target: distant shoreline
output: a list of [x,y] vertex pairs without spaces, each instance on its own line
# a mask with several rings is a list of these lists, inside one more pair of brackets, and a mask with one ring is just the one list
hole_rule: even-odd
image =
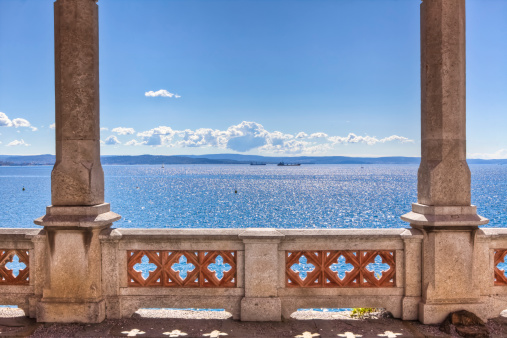
[[[158,155],[109,155],[101,156],[101,163],[104,165],[157,165],[190,164],[244,164],[257,163],[276,164],[280,162],[291,164],[300,164],[304,165],[317,164],[358,164],[362,165],[381,164],[420,164],[420,157],[358,157],[336,156],[312,156],[290,157],[273,157],[253,155],[229,154],[211,154],[209,155],[176,155],[172,156]],[[55,161],[55,155],[0,155],[0,166],[31,166],[54,165]],[[468,164],[507,164],[507,159],[493,159],[489,160],[477,159],[467,159]]]

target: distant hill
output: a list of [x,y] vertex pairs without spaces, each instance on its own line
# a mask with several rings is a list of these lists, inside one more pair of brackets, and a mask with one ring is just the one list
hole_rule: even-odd
[[[103,165],[151,165],[192,164],[247,164],[254,162],[272,164],[276,164],[280,162],[290,163],[313,164],[420,164],[420,157],[358,157],[336,156],[312,156],[290,157],[273,157],[253,155],[231,154],[209,154],[207,155],[180,155],[176,156],[154,155],[121,156],[117,155],[106,155],[101,157],[101,161]],[[54,165],[55,161],[55,155],[45,154],[43,155],[30,155],[24,156],[4,155],[0,155],[0,166]],[[481,160],[483,159],[469,159],[468,164],[507,164],[507,159]]]
[[242,162],[234,160],[224,159],[212,159],[200,157],[174,156],[152,155],[141,155],[137,156],[101,156],[101,163],[105,165],[138,165],[163,164],[167,165],[176,164],[237,164],[250,163],[248,162]]

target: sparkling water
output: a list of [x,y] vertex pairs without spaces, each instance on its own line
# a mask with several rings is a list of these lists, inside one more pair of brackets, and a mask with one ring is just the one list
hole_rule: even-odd
[[[122,220],[114,223],[115,227],[144,228],[236,228],[257,227],[288,228],[396,228],[409,226],[398,217],[409,211],[412,203],[417,201],[417,165],[304,165],[297,167],[234,165],[168,165],[163,168],[159,166],[104,166],[106,201],[111,203],[112,210],[122,215]],[[50,174],[52,167],[46,166],[24,167],[0,167],[0,227],[36,227],[32,220],[45,214],[45,207],[50,204]],[[478,212],[491,220],[487,227],[501,227],[507,225],[507,166],[497,165],[471,165],[472,177],[472,203],[478,205]]]

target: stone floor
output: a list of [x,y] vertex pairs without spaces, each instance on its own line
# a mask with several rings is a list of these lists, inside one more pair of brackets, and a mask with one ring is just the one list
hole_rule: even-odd
[[[411,337],[460,337],[456,334],[448,335],[440,331],[437,326],[429,325],[422,325],[417,322],[405,321],[389,318],[378,318],[374,317],[361,319],[351,318],[348,314],[326,313],[311,311],[297,312],[292,320],[284,322],[241,322],[232,320],[226,312],[182,311],[158,311],[148,310],[140,311],[132,318],[117,320],[107,320],[100,324],[42,324],[23,316],[22,311],[17,309],[0,309],[0,336],[21,337],[180,337],[188,338],[195,337],[214,338],[253,337],[295,337],[299,338],[328,337],[361,338],[374,337],[386,337],[390,338]],[[491,337],[507,337],[507,318],[502,316],[489,321],[487,325],[491,333]]]

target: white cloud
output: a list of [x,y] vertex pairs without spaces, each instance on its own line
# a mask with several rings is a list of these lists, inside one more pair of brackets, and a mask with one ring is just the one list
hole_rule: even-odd
[[117,127],[117,128],[112,129],[112,132],[114,132],[118,134],[119,135],[131,135],[135,133],[135,130],[132,128]]
[[136,141],[138,140],[133,139],[125,143],[125,145],[130,146],[137,146],[142,145],[145,143],[141,142]]
[[394,135],[380,139],[369,136],[358,136],[352,132],[346,136],[331,136],[321,132],[310,134],[301,131],[295,135],[276,131],[271,132],[267,130],[260,124],[255,122],[244,121],[239,124],[231,126],[225,130],[205,128],[180,130],[175,130],[166,126],[162,126],[142,132],[137,133],[139,140],[131,140],[125,144],[132,145],[142,145],[176,147],[212,147],[240,152],[246,152],[254,150],[271,153],[302,154],[312,154],[325,153],[340,144],[351,143],[364,143],[370,145],[395,141],[404,143],[413,141],[405,137]]
[[117,136],[112,135],[107,138],[106,139],[104,143],[106,145],[118,145],[122,143],[115,137]]
[[6,145],[9,146],[30,146],[30,144],[28,144],[22,139],[20,140],[15,140],[11,142],[8,144]]
[[0,113],[0,126],[11,127],[13,125],[11,120],[9,119],[5,113],[1,112]]
[[319,132],[315,133],[312,133],[309,137],[310,139],[317,138],[326,138],[329,136],[325,133]]
[[474,159],[507,159],[507,149],[501,149],[493,153],[475,153],[467,154],[467,158]]
[[244,121],[237,125],[229,127],[226,132],[227,141],[223,143],[227,146],[226,147],[234,151],[243,152],[247,151],[264,146],[268,143],[269,133],[270,132],[266,131],[262,125],[255,122]]
[[106,127],[102,127],[101,126],[100,131],[107,131],[110,130]]
[[186,130],[177,132],[178,137],[183,139],[179,141],[177,143],[178,146],[189,147],[213,147],[224,148],[227,141],[226,132],[207,128],[201,128],[194,131],[188,129]]
[[16,118],[12,120],[10,120],[6,114],[2,112],[0,112],[0,126],[11,127],[16,127],[14,128],[23,127],[29,128],[33,131],[37,131],[39,129],[31,125],[28,120],[21,118]]
[[408,138],[396,135],[392,135],[392,136],[387,137],[380,140],[381,143],[389,142],[394,141],[400,141],[401,143],[405,143],[409,142],[411,143],[415,141],[408,139]]
[[161,89],[157,91],[151,91],[145,92],[145,96],[148,97],[159,97],[180,98],[181,96],[177,94],[171,93],[166,90],[162,89]]
[[12,120],[12,124],[17,128],[20,127],[24,127],[29,128],[33,131],[35,131],[39,130],[35,127],[31,126],[30,122],[28,120],[21,118],[16,118]]
[[154,146],[170,145],[171,140],[172,141],[173,137],[176,133],[172,128],[164,126],[159,126],[159,127],[152,129],[148,131],[138,133],[137,136],[142,139],[142,143],[147,145]]
[[12,120],[13,125],[17,128],[20,127],[30,127],[30,121],[29,123],[26,119],[18,118],[17,118]]
[[369,145],[373,145],[379,143],[384,143],[394,141],[399,141],[403,143],[412,142],[414,141],[405,137],[394,135],[381,139],[377,139],[376,137],[366,136],[358,136],[354,133],[350,133],[345,137],[336,136],[328,137],[328,140],[334,144],[353,143],[365,143]]
[[55,129],[55,123],[51,124],[49,126],[50,129]]

